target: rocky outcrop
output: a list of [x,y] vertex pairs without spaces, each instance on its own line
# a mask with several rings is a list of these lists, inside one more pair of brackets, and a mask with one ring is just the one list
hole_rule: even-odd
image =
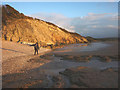
[[87,39],[80,35],[76,33],[68,32],[68,31],[57,26],[49,22],[48,22],[38,19],[26,16],[22,13],[20,13],[16,10],[10,6],[9,5],[5,5],[3,6],[2,7],[2,13],[3,11],[2,16],[2,39],[5,40],[16,42],[24,42],[35,43],[37,41],[42,43],[43,44],[54,44],[52,45],[58,44],[62,44],[77,43],[81,43],[88,42]]
[[71,87],[69,88],[117,88],[118,86],[118,82],[117,84],[118,80],[118,70],[117,72],[116,68],[109,68],[101,70],[100,69],[87,67],[77,66],[79,67],[75,67],[69,68],[62,72],[59,73],[63,75],[64,75],[69,78],[70,84],[71,82]]

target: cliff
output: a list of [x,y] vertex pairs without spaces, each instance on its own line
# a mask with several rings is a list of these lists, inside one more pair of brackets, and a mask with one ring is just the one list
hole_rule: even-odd
[[46,44],[51,44],[56,45],[54,44],[59,44],[63,43],[61,44],[78,43],[83,43],[88,42],[87,39],[80,35],[76,33],[68,32],[68,31],[53,24],[49,22],[48,22],[38,19],[27,16],[26,16],[22,13],[20,13],[12,7],[8,5],[3,5],[2,8],[2,39],[5,40],[16,42],[24,42],[35,43],[37,41]]

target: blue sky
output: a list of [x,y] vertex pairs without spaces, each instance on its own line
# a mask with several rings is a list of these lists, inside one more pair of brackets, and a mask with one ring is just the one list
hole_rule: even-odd
[[9,2],[5,3],[5,2],[2,4],[8,4],[10,5],[20,12],[30,16],[34,17],[47,21],[51,22],[55,24],[72,32],[76,32],[84,36],[90,36],[98,38],[107,37],[117,37],[118,35],[118,25],[117,21],[118,11],[118,3],[116,2]]
[[[89,13],[91,12],[98,13],[98,14],[101,13],[117,13],[117,9],[118,7],[117,2],[105,2],[107,3],[103,2],[77,2],[79,3],[75,2],[74,3],[72,2],[67,3],[69,2],[64,3],[66,2],[53,2],[55,3],[51,2],[25,2],[27,3],[23,2],[10,2],[8,3],[7,3],[8,4],[12,6],[20,12],[24,13],[26,15],[30,15],[36,13],[42,12],[47,13],[59,13],[65,15],[63,16],[72,17],[78,17],[85,16]],[[7,4],[5,3],[2,4]]]

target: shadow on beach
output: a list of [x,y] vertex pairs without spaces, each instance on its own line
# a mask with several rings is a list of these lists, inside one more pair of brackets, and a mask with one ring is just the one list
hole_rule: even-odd
[[[2,75],[3,81],[2,79],[3,84],[3,88],[51,88],[117,88],[118,86],[118,62],[117,43],[115,42],[105,42],[110,45],[96,49],[92,51],[84,51],[84,49],[80,51],[82,46],[77,45],[77,48],[75,47],[76,45],[72,45],[64,47],[65,48],[56,49],[46,54],[34,56],[26,56],[19,58],[14,58],[10,60],[12,61],[6,61],[11,65],[4,66],[8,63],[4,63],[3,67],[4,71],[6,68],[9,72],[2,71],[5,73]],[[93,43],[90,47],[94,47],[92,45],[97,45]],[[85,48],[89,46],[88,44],[87,46],[83,46]],[[8,69],[12,69],[13,67],[13,71]],[[19,66],[17,68],[17,65],[21,65]]]

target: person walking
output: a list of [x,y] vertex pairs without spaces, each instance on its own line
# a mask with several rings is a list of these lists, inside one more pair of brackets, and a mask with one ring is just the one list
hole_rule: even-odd
[[38,55],[39,45],[38,47],[38,42],[36,42],[36,44],[34,46],[34,54],[35,56],[37,52]]

